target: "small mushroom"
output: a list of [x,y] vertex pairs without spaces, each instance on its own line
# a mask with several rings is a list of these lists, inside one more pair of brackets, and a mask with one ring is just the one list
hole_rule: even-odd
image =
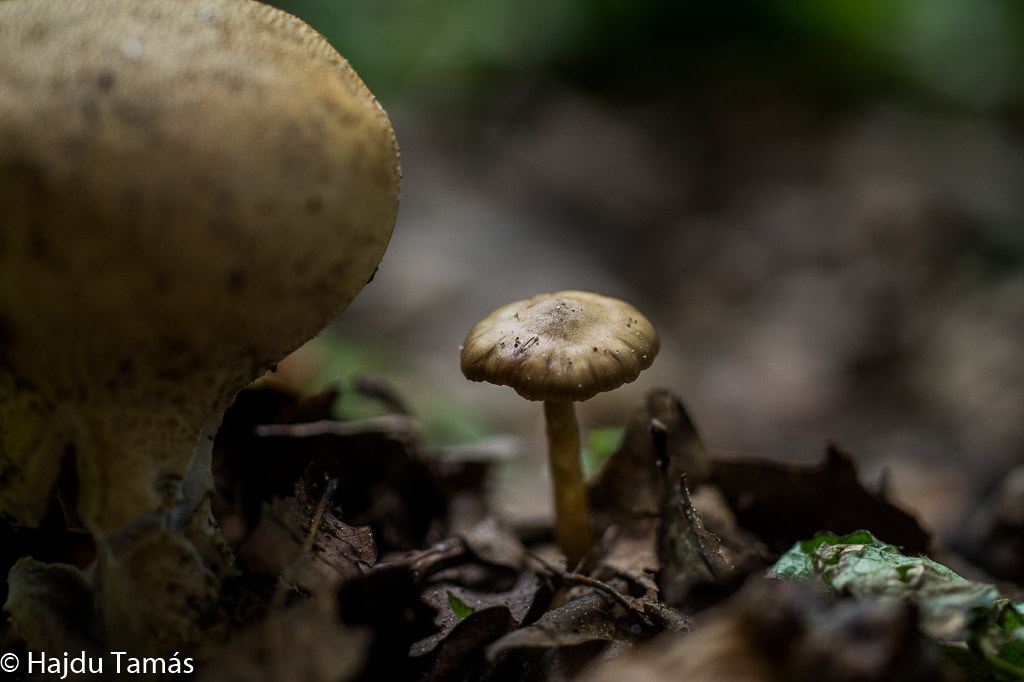
[[[18,525],[39,525],[59,488],[67,515],[92,533],[108,576],[132,563],[132,579],[145,583],[153,574],[146,528],[175,535],[181,545],[162,558],[218,555],[218,537],[209,522],[212,440],[224,411],[243,387],[316,334],[342,312],[373,275],[390,239],[399,203],[400,171],[397,142],[387,115],[347,62],[312,28],[289,14],[252,0],[0,0],[0,515]],[[141,588],[153,614],[203,606],[201,599],[182,596],[182,580],[167,579],[166,609]]]
[[652,363],[661,343],[653,325],[629,303],[585,291],[563,291],[534,297],[503,306],[478,323],[467,336],[461,348],[461,368],[467,379],[509,386],[526,399],[544,402],[556,512],[555,534],[557,542],[573,567],[591,550],[592,540],[586,489],[580,464],[579,433],[574,404],[632,381]]

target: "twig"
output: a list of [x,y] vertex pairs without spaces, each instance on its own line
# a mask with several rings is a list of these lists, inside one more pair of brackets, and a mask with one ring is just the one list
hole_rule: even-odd
[[301,549],[297,556],[286,566],[282,569],[281,576],[271,603],[273,610],[283,606],[287,593],[294,581],[294,577],[300,564],[311,555],[320,526],[328,504],[333,500],[338,484],[338,478],[330,478],[314,509],[308,530]]
[[604,593],[610,597],[624,609],[635,617],[644,626],[652,629],[656,627],[654,622],[648,616],[643,605],[638,606],[635,602],[639,601],[632,597],[628,597],[612,586],[601,581],[582,574],[562,570],[550,564],[537,555],[531,552],[526,553],[552,575],[563,582],[591,587]]
[[368,434],[392,434],[400,436],[412,436],[415,432],[415,427],[408,418],[400,415],[386,415],[379,417],[369,418],[353,422],[344,422],[333,420],[323,420],[315,422],[296,424],[270,424],[257,426],[254,430],[255,435],[259,437],[286,436],[299,438],[326,435],[348,436]]

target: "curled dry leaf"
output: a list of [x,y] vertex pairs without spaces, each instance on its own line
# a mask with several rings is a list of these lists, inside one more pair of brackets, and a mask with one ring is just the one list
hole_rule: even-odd
[[658,592],[655,576],[659,567],[655,528],[658,519],[647,519],[643,527],[633,523],[627,527],[613,526],[605,534],[600,544],[601,556],[591,575],[606,581],[616,578],[625,580],[633,585],[633,590],[637,590],[649,597],[656,597]]
[[685,475],[675,486],[666,478],[665,485],[665,494],[657,536],[658,557],[660,566],[656,578],[662,601],[672,606],[679,607],[686,605],[691,589],[703,583],[718,583],[728,579],[732,570],[721,554],[719,537],[705,528],[699,513],[694,508],[687,491]]
[[866,603],[841,598],[806,584],[755,580],[724,604],[700,616],[695,631],[686,635],[664,634],[642,650],[591,669],[578,682],[673,682],[678,679],[696,682],[868,682],[947,680],[918,636],[915,611],[910,605]]
[[[657,389],[647,394],[642,405],[634,411],[627,422],[622,444],[609,460],[592,487],[591,494],[592,505],[597,513],[608,517],[611,522],[625,523],[654,514],[661,505],[665,481],[658,461],[665,460],[664,468],[671,479],[677,481],[686,474],[689,487],[696,488],[710,476],[712,463],[701,438],[680,399],[667,390]],[[657,444],[652,437],[653,423],[662,432]]]
[[526,551],[519,539],[493,516],[488,516],[460,536],[467,547],[477,558],[488,563],[514,570],[522,569]]
[[884,529],[886,540],[913,552],[926,552],[930,538],[916,518],[877,493],[865,489],[860,482],[852,456],[829,443],[823,464],[812,466],[782,464],[760,459],[729,460],[716,458],[712,483],[720,489],[732,508],[741,526],[754,534],[779,555],[796,541],[813,536],[816,532],[827,531],[842,534],[866,528]]
[[491,610],[496,607],[501,607],[509,612],[514,627],[521,625],[527,618],[530,611],[538,602],[550,596],[543,588],[541,581],[532,571],[522,571],[510,589],[501,591],[484,591],[463,586],[457,582],[458,574],[447,570],[437,582],[431,582],[422,593],[422,600],[437,610],[435,621],[438,632],[416,643],[411,651],[414,656],[426,655],[441,645],[462,622],[451,606],[450,595],[455,597],[475,613]]
[[492,606],[476,611],[454,626],[438,647],[428,678],[432,682],[459,682],[469,679],[479,679],[487,670],[486,648],[495,641],[513,631],[517,624],[510,609],[504,606]]
[[263,515],[239,553],[248,570],[272,574],[281,574],[286,581],[314,595],[331,594],[343,581],[360,575],[375,564],[377,553],[369,528],[349,526],[334,515],[333,501],[323,494],[333,490],[323,482],[319,467],[311,465],[304,476],[296,485],[294,495],[286,498],[277,498],[265,505]]
[[524,649],[558,649],[598,643],[602,645],[614,639],[616,632],[615,623],[610,616],[615,606],[614,599],[598,592],[592,592],[580,598],[547,612],[533,624],[521,628],[501,638],[487,648],[487,658],[493,662],[505,652]]

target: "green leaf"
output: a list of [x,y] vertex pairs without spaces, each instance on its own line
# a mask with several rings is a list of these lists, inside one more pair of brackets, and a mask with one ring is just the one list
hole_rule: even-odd
[[813,579],[816,575],[814,562],[818,549],[824,545],[860,545],[872,542],[873,536],[865,531],[857,531],[844,536],[838,536],[833,533],[824,532],[816,534],[812,539],[797,542],[791,549],[784,553],[768,573],[768,577],[792,581]]
[[452,591],[448,589],[447,595],[450,606],[457,617],[460,621],[475,613],[475,609],[469,606]]
[[884,542],[864,530],[843,536],[827,533],[818,534],[812,539],[795,543],[767,573],[770,578],[785,580],[818,580],[835,592],[863,600],[906,601],[914,603],[919,611],[919,627],[926,636],[940,643],[964,642],[984,674],[979,678],[972,672],[970,679],[1024,679],[1024,612],[1002,596],[994,586],[967,580],[945,566],[925,557],[904,555],[898,547]]
[[587,435],[581,449],[581,453],[585,475],[589,476],[601,470],[606,462],[622,443],[624,428],[620,426],[601,427],[590,430]]

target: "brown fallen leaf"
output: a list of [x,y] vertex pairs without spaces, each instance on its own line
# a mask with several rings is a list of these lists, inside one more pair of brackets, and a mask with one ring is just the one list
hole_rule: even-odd
[[489,664],[486,657],[486,648],[495,641],[511,632],[517,623],[510,609],[504,606],[492,606],[477,611],[456,624],[444,638],[437,649],[427,678],[432,682],[457,682],[482,678]]
[[661,600],[668,605],[681,608],[687,605],[691,590],[699,584],[724,582],[730,577],[732,570],[721,554],[719,537],[705,528],[699,513],[694,508],[687,491],[685,475],[675,486],[668,480],[664,481],[666,489],[657,536],[659,567],[656,578]]
[[318,466],[312,464],[296,486],[294,494],[286,498],[276,498],[264,507],[264,512],[254,530],[239,550],[239,558],[247,570],[281,576],[286,584],[296,586],[313,595],[330,595],[343,581],[360,575],[376,563],[376,550],[372,534],[367,527],[352,527],[338,519],[331,507],[332,489]]
[[638,592],[655,599],[658,594],[658,588],[654,578],[659,566],[656,536],[657,519],[651,518],[642,523],[633,523],[625,525],[614,525],[605,532],[599,544],[600,555],[590,575],[600,580],[609,581],[617,578],[627,581],[632,584],[631,592]]
[[602,645],[613,640],[616,634],[614,619],[610,617],[615,607],[615,601],[607,595],[594,591],[562,606],[546,612],[533,624],[523,627],[500,638],[487,648],[487,659],[493,663],[504,653],[515,650],[555,649],[594,644]]
[[577,682],[676,682],[821,682],[948,682],[948,678],[938,666],[932,649],[919,637],[915,610],[909,604],[866,602],[841,598],[809,583],[787,583],[755,579],[725,603],[701,615],[693,632],[685,635],[667,634],[616,660],[590,668]]
[[[605,465],[591,488],[591,504],[596,513],[609,517],[609,523],[626,523],[633,519],[655,513],[660,506],[664,487],[662,469],[658,462],[664,459],[668,475],[674,480],[685,474],[691,488],[695,488],[710,476],[712,463],[701,438],[680,399],[667,390],[657,389],[647,394],[642,405],[633,412],[627,422],[622,444]],[[656,424],[661,434],[657,445],[652,438],[652,428]]]
[[856,467],[851,456],[830,443],[827,447],[824,462],[815,466],[783,464],[760,459],[716,459],[711,483],[719,488],[734,512],[741,528],[753,533],[775,553],[782,553],[796,541],[812,537],[818,530],[842,534],[862,529],[878,529],[886,541],[902,547],[909,553],[925,553],[929,547],[929,536],[914,516],[887,500],[883,495],[865,489],[859,481]]
[[429,532],[435,531],[447,512],[447,501],[436,474],[427,461],[416,422],[404,414],[387,414],[356,421],[343,421],[332,418],[330,406],[336,395],[333,391],[302,400],[287,392],[268,387],[243,392],[227,414],[215,444],[214,465],[218,494],[215,504],[216,513],[228,530],[228,538],[237,542],[258,522],[264,504],[276,497],[287,497],[307,466],[317,461],[330,478],[339,480],[335,503],[343,510],[345,520],[354,526],[371,526],[379,552],[406,551],[421,547]]
[[212,657],[198,666],[199,682],[278,682],[285,679],[291,682],[347,682],[354,679],[366,664],[372,637],[369,631],[347,627],[338,619],[331,599],[300,601],[285,608],[273,610],[262,619],[238,633]]
[[451,606],[449,593],[460,600],[468,607],[478,612],[501,606],[509,611],[513,625],[517,626],[524,622],[535,603],[547,594],[541,594],[543,586],[537,575],[530,571],[523,571],[517,574],[514,582],[508,590],[484,591],[458,583],[460,575],[456,569],[451,569],[439,575],[426,586],[421,594],[422,600],[438,612],[434,622],[439,628],[438,632],[418,642],[413,646],[412,655],[421,656],[431,652],[447,639],[449,635],[461,622]]
[[379,565],[367,573],[342,584],[337,593],[337,611],[345,624],[365,630],[371,637],[369,655],[362,669],[354,679],[362,682],[393,681],[421,679],[425,662],[410,657],[410,651],[415,643],[434,634],[438,629],[435,623],[436,610],[421,599],[422,587],[408,564],[392,565]]
[[493,516],[487,516],[468,530],[460,535],[461,539],[476,558],[493,565],[515,570],[522,569],[526,551],[519,539]]

